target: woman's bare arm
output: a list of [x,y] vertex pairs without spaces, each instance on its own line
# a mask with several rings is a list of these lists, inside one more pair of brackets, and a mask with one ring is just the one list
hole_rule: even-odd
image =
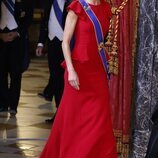
[[67,68],[68,72],[68,80],[71,86],[78,90],[79,90],[79,81],[78,76],[74,68],[71,57],[70,42],[72,38],[74,32],[78,17],[74,12],[70,10],[68,13],[66,20],[64,31],[64,33],[62,45],[63,52]]

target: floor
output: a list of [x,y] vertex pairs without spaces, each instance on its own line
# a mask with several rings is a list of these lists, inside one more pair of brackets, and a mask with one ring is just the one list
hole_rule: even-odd
[[32,59],[29,69],[23,74],[22,87],[21,95],[18,110],[16,117],[12,117],[6,112],[0,113],[0,158],[38,158],[50,132],[51,124],[45,124],[44,120],[49,118],[53,115],[53,111],[55,111],[55,107],[53,103],[46,101],[43,99],[38,97],[37,94],[38,92],[42,91],[47,82],[48,78],[48,73],[47,60],[44,58],[40,58],[36,59]]

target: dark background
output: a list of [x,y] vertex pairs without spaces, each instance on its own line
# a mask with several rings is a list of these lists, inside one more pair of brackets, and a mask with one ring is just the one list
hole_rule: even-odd
[[35,57],[35,52],[38,40],[39,35],[40,25],[41,19],[43,15],[43,8],[45,0],[31,0],[34,6],[34,11],[33,20],[31,25],[29,29],[29,33],[30,45],[30,55],[31,57]]

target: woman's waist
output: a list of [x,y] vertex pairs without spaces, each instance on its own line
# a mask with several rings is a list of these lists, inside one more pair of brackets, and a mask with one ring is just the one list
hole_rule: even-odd
[[97,53],[98,52],[97,47],[94,46],[92,49],[90,46],[90,48],[86,46],[82,45],[80,45],[82,46],[78,45],[73,48],[71,53],[72,57],[72,58],[77,59],[83,61],[81,60],[85,61],[89,60],[94,57]]
[[[72,53],[71,54],[72,59],[77,60],[81,62],[91,61],[96,62],[101,61],[101,57],[99,52],[97,48],[95,49],[90,49],[84,48],[86,49],[73,49]],[[107,52],[105,52],[106,57],[107,61],[109,60],[109,56]]]
[[80,70],[78,71],[85,73],[83,72],[90,73],[96,73],[94,74],[99,73],[105,73],[103,65],[101,61],[100,62],[100,58],[99,60],[93,59],[95,60],[90,59],[92,60],[82,61],[80,61],[72,58],[72,62],[74,66],[75,69]]

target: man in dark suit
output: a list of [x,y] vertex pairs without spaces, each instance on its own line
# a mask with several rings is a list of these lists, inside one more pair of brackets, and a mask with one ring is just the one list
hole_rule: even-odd
[[31,1],[32,0],[0,0],[0,112],[11,110],[9,111],[11,115],[16,115],[17,111],[17,108],[19,101],[21,87],[21,83],[22,73],[24,71],[23,66],[23,60],[25,49],[26,36],[27,34],[28,28],[31,22],[33,13],[33,5]]
[[158,107],[157,109],[158,105],[158,103],[157,101],[156,109],[153,114],[151,119],[152,119],[153,124],[151,133],[148,145],[146,156],[145,158],[158,158]]
[[[64,83],[64,79],[63,74],[64,76],[64,71],[60,64],[64,60],[62,51],[61,44],[63,37],[63,30],[65,22],[66,16],[66,7],[69,3],[68,1],[62,0],[45,0],[44,17],[41,23],[41,25],[40,34],[36,51],[36,55],[39,56],[42,54],[43,48],[46,41],[47,39],[48,47],[48,62],[50,74],[48,83],[43,92],[38,94],[40,96],[46,99],[47,100],[51,101],[54,95],[55,99],[56,107],[58,108],[62,95],[63,91]],[[53,118],[46,120],[46,122],[53,122],[54,118],[53,116]]]

